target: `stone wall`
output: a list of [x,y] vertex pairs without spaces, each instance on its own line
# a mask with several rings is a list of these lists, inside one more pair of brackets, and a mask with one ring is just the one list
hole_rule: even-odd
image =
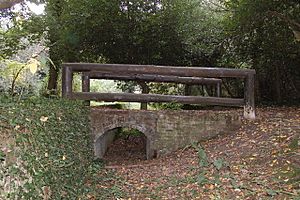
[[92,126],[92,133],[94,145],[95,156],[98,158],[102,158],[108,146],[113,140],[113,129],[120,127],[134,128],[144,133],[147,138],[147,145],[146,149],[147,159],[165,154],[186,146],[192,143],[209,139],[221,134],[235,132],[240,126],[240,117],[237,112],[221,111],[161,111],[131,110],[122,110],[106,109],[92,108],[90,114]]

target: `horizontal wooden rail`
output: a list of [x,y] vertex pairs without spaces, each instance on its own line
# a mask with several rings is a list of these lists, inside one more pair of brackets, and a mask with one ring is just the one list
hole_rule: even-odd
[[148,94],[123,93],[102,93],[82,92],[75,92],[68,97],[72,99],[89,100],[98,100],[112,102],[116,101],[125,102],[141,102],[145,103],[154,102],[170,102],[188,104],[199,104],[212,105],[233,106],[237,106],[239,107],[244,105],[244,99],[232,98],[205,97],[199,96],[182,96],[170,95]]
[[143,65],[138,65],[116,64],[107,64],[85,63],[64,63],[63,66],[70,67],[73,72],[95,71],[124,73],[137,74],[143,74],[164,75],[171,76],[194,77],[201,77],[216,78],[229,77],[242,78],[247,76],[251,74],[255,74],[255,70],[245,69],[218,68],[194,67],[183,67],[165,66]]
[[[156,66],[148,65],[136,65],[114,64],[75,63],[63,63],[62,80],[62,96],[74,99],[105,101],[142,102],[176,102],[186,104],[202,104],[211,105],[234,106],[239,106],[244,105],[244,117],[248,119],[255,119],[254,96],[254,80],[255,70],[245,69],[217,68],[193,67]],[[227,77],[236,78],[240,78],[244,79],[244,99],[232,98],[209,97],[193,96],[178,96],[170,95],[148,94],[104,93],[90,93],[90,78],[104,78],[116,80],[131,80],[161,82],[175,82],[189,84],[206,84],[215,83],[219,88],[221,79]],[[83,72],[82,81],[83,81],[81,93],[74,93],[72,90],[73,72]]]
[[111,73],[97,72],[93,71],[91,72],[87,72],[83,73],[84,76],[88,76],[91,79],[101,79],[122,80],[136,81],[157,82],[164,82],[175,83],[194,84],[198,84],[215,85],[219,83],[222,83],[222,79],[211,78],[193,77],[189,77],[169,76],[158,75],[146,74],[129,74],[115,73]]

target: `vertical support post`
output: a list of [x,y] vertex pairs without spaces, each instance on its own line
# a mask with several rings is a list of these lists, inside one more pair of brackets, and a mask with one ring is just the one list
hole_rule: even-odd
[[217,83],[216,87],[217,91],[217,97],[220,97],[221,95],[221,83]]
[[255,110],[254,93],[254,85],[255,83],[254,78],[254,74],[250,74],[246,76],[244,84],[244,97],[245,101],[244,110],[244,117],[247,119],[255,119]]
[[[147,84],[145,83],[147,82],[142,81],[138,81],[138,84],[141,86],[142,90],[142,94],[149,94],[149,88]],[[147,106],[148,108],[146,101],[145,103],[141,103],[141,105],[140,109],[142,110],[146,110],[148,109]]]
[[70,96],[71,96],[72,92],[72,88],[73,76],[71,68],[68,66],[63,66],[62,73],[62,97],[66,98]]
[[[82,74],[82,92],[90,92],[90,78],[87,74],[83,73]],[[88,100],[86,101],[84,101],[84,105],[88,106],[90,105],[90,101]]]
[[[185,83],[184,90],[184,95],[187,96],[191,96],[192,90],[192,85],[187,83],[186,85]],[[184,104],[183,107],[185,109],[191,109],[191,108],[190,104]]]

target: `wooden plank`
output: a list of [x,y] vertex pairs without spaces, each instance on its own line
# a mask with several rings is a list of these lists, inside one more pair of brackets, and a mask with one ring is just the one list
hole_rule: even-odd
[[149,74],[174,76],[193,77],[206,77],[210,78],[233,77],[238,77],[243,78],[250,74],[255,74],[255,70],[245,69],[218,68],[196,67],[182,67],[166,66],[144,65],[138,65],[116,64],[108,64],[86,63],[64,63],[63,66],[67,66],[71,67],[74,72],[92,71],[115,72],[121,73],[142,74]]
[[[83,74],[82,77],[82,92],[90,92],[90,77],[86,75]],[[90,104],[90,100],[89,102],[88,100],[84,102],[84,106],[85,105],[89,106]]]
[[138,81],[157,82],[166,82],[173,83],[194,84],[206,84],[215,85],[219,83],[223,83],[221,79],[211,78],[193,77],[189,77],[169,76],[160,75],[146,74],[134,74],[114,73],[110,73],[91,71],[93,72],[88,72],[82,73],[85,75],[90,77],[90,79],[99,79],[120,80]]
[[71,94],[68,98],[74,99],[87,100],[91,100],[111,102],[117,101],[122,102],[146,102],[144,103],[153,102],[173,102],[187,104],[200,104],[211,105],[232,106],[244,106],[244,99],[226,98],[211,97],[193,96],[183,96],[169,95],[149,94],[145,94],[123,93],[97,93],[79,92],[81,93],[76,92]]
[[217,92],[216,90],[217,96],[218,97],[222,96],[221,95],[221,84],[219,83],[218,82],[216,88]]
[[64,68],[63,66],[62,73],[62,95],[63,97],[67,97],[72,91],[72,84],[73,76],[71,68],[69,66],[65,66]]
[[254,90],[254,83],[255,85],[254,75],[249,75],[246,79],[245,77],[244,86],[244,97],[245,101],[244,110],[244,117],[247,119],[255,119],[255,107]]

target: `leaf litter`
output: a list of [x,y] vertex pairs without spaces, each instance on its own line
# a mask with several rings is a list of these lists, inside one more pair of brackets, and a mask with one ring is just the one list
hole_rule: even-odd
[[[300,199],[300,108],[294,107],[264,107],[257,109],[257,119],[252,121],[243,120],[242,125],[237,133],[224,135],[177,151],[165,156],[150,160],[145,160],[145,144],[142,138],[134,137],[116,140],[108,151],[104,160],[106,166],[105,173],[114,172],[121,181],[99,182],[97,187],[112,187],[118,184],[124,195],[118,199]],[[241,109],[233,112],[241,112]]]

